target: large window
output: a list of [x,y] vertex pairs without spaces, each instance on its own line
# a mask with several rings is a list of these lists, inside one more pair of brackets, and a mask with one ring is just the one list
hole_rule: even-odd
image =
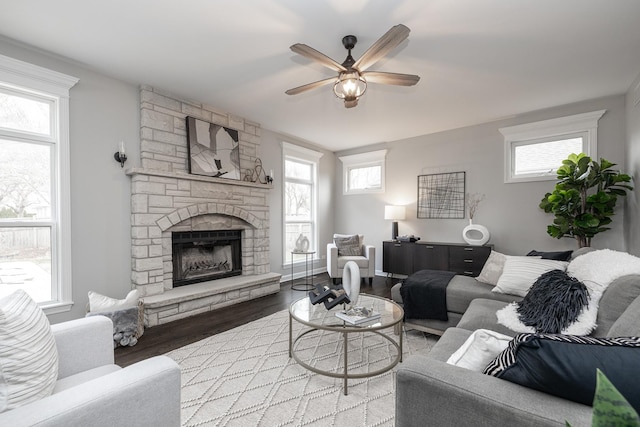
[[504,128],[499,129],[505,138],[505,183],[546,180],[556,180],[556,170],[570,154],[583,152],[592,157],[597,158],[597,134],[598,120],[606,111],[602,110],[593,112]]
[[0,55],[0,296],[19,288],[23,289],[49,313],[68,310],[71,305],[71,276],[70,257],[68,145],[68,92],[77,79],[5,57]]
[[343,164],[343,194],[381,193],[385,191],[385,164],[386,150],[380,150],[376,151],[339,157]]
[[[283,258],[286,264],[292,261],[292,251],[298,247],[310,251],[317,251],[317,175],[319,160],[322,154],[318,152],[283,142],[284,182],[283,200],[284,206],[284,231]],[[293,254],[293,262],[304,260],[306,256]]]

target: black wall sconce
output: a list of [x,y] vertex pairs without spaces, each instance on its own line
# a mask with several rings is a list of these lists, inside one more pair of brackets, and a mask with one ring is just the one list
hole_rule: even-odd
[[125,148],[124,141],[120,141],[119,151],[115,152],[114,155],[115,160],[121,164],[121,167],[124,167],[124,163],[126,162],[127,158],[125,151]]

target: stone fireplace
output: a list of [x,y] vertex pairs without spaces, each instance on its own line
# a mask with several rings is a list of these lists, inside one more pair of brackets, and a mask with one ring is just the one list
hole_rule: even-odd
[[127,174],[131,177],[132,209],[132,282],[144,298],[146,326],[154,326],[279,291],[280,274],[270,273],[269,244],[269,193],[272,185],[187,174],[187,147],[185,121],[187,115],[239,130],[241,170],[252,168],[258,152],[260,137],[259,125],[223,113],[207,106],[180,99],[144,85],[141,89],[141,168],[128,169]]

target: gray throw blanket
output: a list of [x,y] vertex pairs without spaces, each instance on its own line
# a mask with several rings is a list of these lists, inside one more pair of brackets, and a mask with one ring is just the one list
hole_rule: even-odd
[[139,309],[137,306],[131,308],[110,312],[104,312],[88,313],[85,317],[101,315],[110,318],[113,323],[113,330],[114,348],[118,346],[134,346],[137,342],[136,334],[138,326]]
[[405,313],[405,318],[412,319],[431,319],[447,321],[448,319],[446,299],[446,289],[449,282],[456,274],[455,272],[435,270],[419,270],[408,277],[403,283],[400,290],[403,301],[403,306]]

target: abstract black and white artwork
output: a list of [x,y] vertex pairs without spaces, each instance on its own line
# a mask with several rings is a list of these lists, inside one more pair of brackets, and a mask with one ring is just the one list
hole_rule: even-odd
[[418,175],[418,195],[417,218],[461,219],[465,217],[465,172],[454,172],[452,173],[446,173],[423,175]]
[[192,117],[186,118],[189,173],[199,175],[240,180],[239,131],[211,123]]

